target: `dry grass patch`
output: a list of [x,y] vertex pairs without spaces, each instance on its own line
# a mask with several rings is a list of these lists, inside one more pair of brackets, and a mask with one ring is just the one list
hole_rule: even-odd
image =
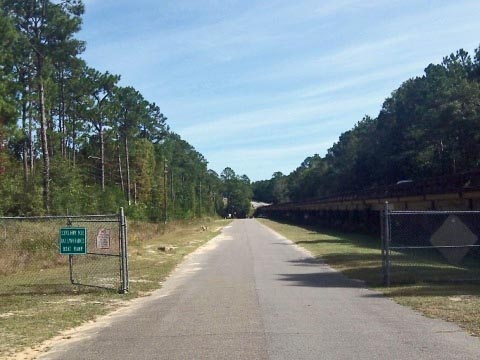
[[[24,252],[31,261],[28,266],[18,265],[13,261],[7,262],[8,257],[0,256],[9,275],[0,275],[0,358],[9,358],[25,348],[35,346],[69,328],[77,326],[124,305],[126,300],[145,295],[158,288],[168,275],[185,256],[215,236],[229,221],[209,219],[188,222],[173,222],[165,225],[140,222],[128,222],[130,279],[130,292],[122,296],[113,291],[70,285],[68,267],[64,264],[67,257],[52,253],[47,256],[37,251]],[[167,252],[157,249],[164,244],[175,248]],[[36,245],[31,249],[39,249]],[[16,241],[17,246],[22,241]],[[12,246],[10,250],[16,249]]]
[[47,222],[21,221],[17,221],[9,220],[8,222],[0,223],[0,275],[7,275],[30,270],[37,270],[55,267],[68,264],[68,260],[64,257],[58,254],[57,246],[58,238],[58,230],[62,225],[55,220],[51,220]]

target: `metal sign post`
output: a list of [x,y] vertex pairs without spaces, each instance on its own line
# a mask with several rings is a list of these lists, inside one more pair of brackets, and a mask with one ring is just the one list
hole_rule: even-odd
[[126,220],[123,207],[121,207],[119,215],[120,219],[120,235],[121,257],[121,263],[122,285],[121,292],[124,293],[128,292],[129,288],[128,273],[128,264],[127,241],[127,227]]

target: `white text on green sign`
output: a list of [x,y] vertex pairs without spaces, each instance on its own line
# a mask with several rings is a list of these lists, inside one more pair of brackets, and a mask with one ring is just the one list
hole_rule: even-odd
[[74,254],[86,254],[87,250],[87,241],[86,243],[87,236],[87,232],[86,228],[76,228],[71,227],[67,228],[60,228],[60,253],[73,255]]

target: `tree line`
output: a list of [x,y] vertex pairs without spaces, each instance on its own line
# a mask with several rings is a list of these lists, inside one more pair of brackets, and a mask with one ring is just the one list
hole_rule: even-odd
[[402,180],[419,179],[478,170],[480,166],[480,46],[471,57],[463,48],[444,58],[440,64],[431,64],[426,67],[423,76],[408,79],[386,99],[377,117],[366,116],[350,130],[341,134],[338,140],[327,152],[325,156],[315,155],[307,157],[300,166],[288,175],[278,172],[274,173],[271,179],[253,183],[254,199],[261,201],[276,203],[307,200],[323,196],[362,190],[378,186],[392,184]]
[[[119,86],[120,76],[91,68],[80,56],[87,44],[75,37],[81,28],[84,5],[80,0],[0,0],[0,197],[0,215],[76,214],[113,212],[123,205],[131,216],[161,220],[172,218],[190,218],[229,212],[232,206],[243,209],[251,194],[249,178],[239,177],[228,167],[221,176],[208,168],[207,160],[188,143],[170,130],[166,118],[157,104],[146,99],[133,86]],[[235,199],[237,187],[243,189],[241,199]]]

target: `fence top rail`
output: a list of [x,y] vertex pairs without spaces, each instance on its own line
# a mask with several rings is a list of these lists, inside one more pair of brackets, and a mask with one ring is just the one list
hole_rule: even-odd
[[59,219],[93,219],[114,218],[112,217],[118,218],[119,214],[105,214],[103,215],[66,215],[44,216],[30,216],[22,217],[4,216],[0,216],[0,220],[36,220]]
[[393,215],[419,215],[424,214],[428,215],[428,214],[432,215],[451,214],[480,214],[480,211],[474,210],[428,210],[420,211],[422,210],[417,211],[401,210],[388,210],[388,214]]

